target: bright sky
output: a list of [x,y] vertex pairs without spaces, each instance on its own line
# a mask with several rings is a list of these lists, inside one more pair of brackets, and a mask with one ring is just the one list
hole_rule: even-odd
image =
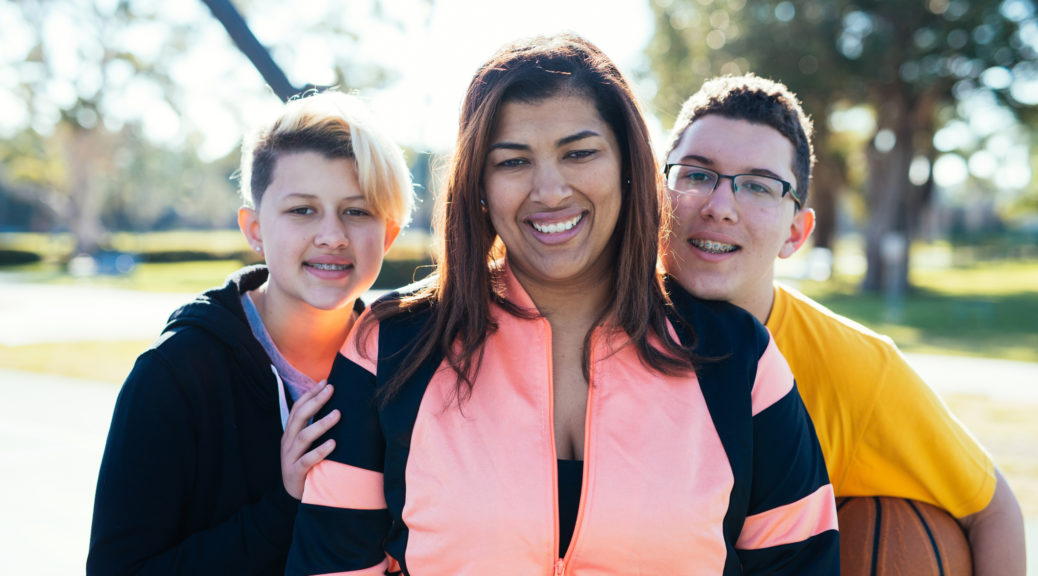
[[[346,19],[352,18],[351,28],[360,31],[359,53],[349,55],[357,64],[380,66],[398,74],[395,82],[385,90],[359,92],[397,142],[420,149],[445,151],[454,143],[460,101],[475,70],[502,44],[520,37],[565,31],[577,32],[597,44],[626,72],[633,83],[635,68],[646,68],[644,50],[654,30],[648,0],[624,0],[606,5],[600,0],[526,0],[521,3],[502,3],[477,0],[396,0],[382,4],[392,19],[403,22],[403,30],[371,16],[362,3],[354,3]],[[333,78],[332,46],[322,37],[289,38],[308,21],[326,15],[326,0],[309,0],[304,3],[282,3],[286,10],[254,10],[247,16],[254,33],[266,45],[289,41],[294,49],[292,54],[274,54],[293,85],[329,83]],[[191,107],[192,112],[207,118],[203,123],[212,133],[202,149],[202,155],[217,156],[238,143],[240,128],[229,118],[201,104]],[[276,99],[263,97],[253,104],[258,74],[249,66],[245,71],[255,77],[242,79],[250,86],[238,88],[243,92],[242,106],[252,110],[276,105]],[[193,78],[184,77],[184,82],[219,83],[219,79],[198,75],[200,61]],[[652,95],[639,93],[647,109]]]
[[[419,22],[403,37],[368,38],[373,51],[368,56],[399,68],[403,73],[400,82],[384,93],[372,96],[370,102],[399,140],[444,149],[452,145],[457,129],[457,119],[460,102],[475,70],[502,44],[524,36],[565,31],[577,32],[595,43],[620,66],[633,83],[635,68],[645,68],[644,50],[654,30],[648,0],[626,0],[606,3],[599,0],[529,0],[519,3],[503,3],[474,0],[439,0],[434,5],[426,24]],[[652,94],[641,93],[640,97],[647,109]]]

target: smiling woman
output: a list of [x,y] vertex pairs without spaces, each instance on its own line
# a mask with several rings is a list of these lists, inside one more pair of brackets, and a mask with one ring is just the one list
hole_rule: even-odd
[[608,307],[608,288],[615,262],[615,247],[611,246],[621,203],[620,175],[621,157],[619,146],[611,128],[601,119],[591,99],[577,95],[560,95],[535,103],[509,102],[502,107],[484,170],[484,185],[488,215],[507,251],[509,265],[526,290],[532,294],[546,290],[565,290],[573,294],[600,294],[590,304],[597,309]]
[[[662,212],[660,183],[645,125],[625,79],[604,54],[581,37],[562,35],[521,41],[501,49],[477,71],[466,94],[446,189],[439,202],[437,274],[375,303],[336,361],[328,380],[338,388],[327,408],[344,414],[330,434],[337,448],[308,474],[286,572],[293,575],[338,573],[531,574],[727,574],[765,572],[782,562],[793,573],[823,573],[836,571],[835,507],[822,462],[788,370],[762,326],[738,309],[683,300],[684,321],[669,307],[656,266]],[[694,371],[698,341],[709,342],[710,370]]]

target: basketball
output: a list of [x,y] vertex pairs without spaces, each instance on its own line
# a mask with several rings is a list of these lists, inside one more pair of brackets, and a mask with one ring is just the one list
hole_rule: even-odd
[[840,537],[841,573],[845,576],[886,576],[901,575],[924,576],[972,576],[972,559],[968,543],[957,521],[945,511],[929,504],[900,498],[882,497],[837,498],[837,505]]

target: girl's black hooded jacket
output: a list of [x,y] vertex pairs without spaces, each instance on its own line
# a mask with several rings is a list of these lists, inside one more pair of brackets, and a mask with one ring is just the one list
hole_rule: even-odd
[[122,388],[117,401],[98,478],[87,568],[87,575],[158,574],[217,574],[282,575],[298,503],[283,488],[280,464],[281,421],[278,388],[269,357],[253,335],[241,304],[241,294],[260,286],[267,278],[267,269],[259,266],[241,269],[220,288],[209,290],[173,313],[159,339],[140,356]]

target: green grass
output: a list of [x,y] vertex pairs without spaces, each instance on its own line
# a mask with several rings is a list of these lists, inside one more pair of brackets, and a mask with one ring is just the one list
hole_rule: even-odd
[[943,396],[950,409],[962,423],[978,440],[992,456],[999,468],[1006,477],[1016,496],[1026,517],[1038,519],[1038,460],[1034,456],[1034,439],[1038,434],[1038,422],[1034,417],[1035,404],[971,394],[948,394]]
[[137,356],[146,350],[151,343],[150,341],[104,341],[102,342],[44,343],[15,346],[0,346],[0,368],[11,370],[51,374],[111,383],[114,385],[121,384],[130,371]]
[[802,291],[837,312],[890,336],[906,351],[988,357],[1038,362],[1038,262],[998,262],[950,268],[925,268],[913,271],[911,278],[914,288],[896,312],[892,311],[883,295],[860,295],[856,277],[823,283],[803,282],[798,286]]
[[[227,253],[248,250],[248,246],[241,233],[236,230],[210,230],[204,231],[178,230],[172,231],[137,233],[120,232],[109,235],[106,243],[109,248],[121,251],[139,253],[194,250],[218,253]],[[66,258],[72,255],[75,245],[73,237],[68,233],[49,234],[35,233],[0,233],[0,246],[12,249],[31,251],[41,254],[45,259],[58,258]]]
[[62,275],[52,280],[57,283],[86,283],[117,287],[127,289],[154,292],[169,292],[198,293],[210,288],[223,284],[227,276],[244,265],[238,259],[208,261],[164,263],[143,263],[138,265],[131,274],[123,276],[101,276],[85,279]]

